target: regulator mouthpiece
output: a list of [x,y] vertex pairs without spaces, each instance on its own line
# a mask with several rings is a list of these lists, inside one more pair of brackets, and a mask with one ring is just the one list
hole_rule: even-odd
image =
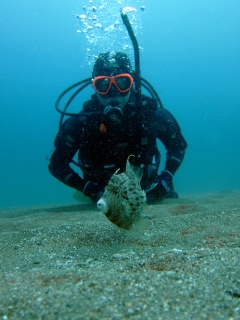
[[118,107],[112,106],[107,106],[104,110],[104,112],[106,119],[111,121],[117,124],[121,123],[122,122],[123,114],[122,110]]

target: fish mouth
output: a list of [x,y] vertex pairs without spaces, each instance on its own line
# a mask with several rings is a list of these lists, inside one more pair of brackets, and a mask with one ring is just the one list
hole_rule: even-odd
[[100,199],[97,203],[97,208],[105,214],[108,210],[108,208],[106,202],[102,199]]

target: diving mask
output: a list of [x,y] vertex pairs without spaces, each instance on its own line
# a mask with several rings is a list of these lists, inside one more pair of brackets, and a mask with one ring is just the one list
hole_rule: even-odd
[[93,87],[98,94],[104,95],[108,94],[109,91],[113,83],[120,93],[124,93],[128,92],[131,88],[134,80],[130,74],[118,74],[115,76],[98,76],[93,79],[92,82]]

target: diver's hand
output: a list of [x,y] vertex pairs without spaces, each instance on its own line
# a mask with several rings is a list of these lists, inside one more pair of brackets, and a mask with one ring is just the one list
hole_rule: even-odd
[[171,191],[172,181],[173,177],[171,173],[168,171],[163,170],[161,174],[156,177],[156,179],[155,183],[150,189],[146,191],[147,201],[157,201],[161,200],[167,196]]
[[96,202],[100,199],[104,192],[104,186],[100,185],[97,184],[90,181],[87,181],[82,191],[84,195],[89,197],[93,200],[92,201]]

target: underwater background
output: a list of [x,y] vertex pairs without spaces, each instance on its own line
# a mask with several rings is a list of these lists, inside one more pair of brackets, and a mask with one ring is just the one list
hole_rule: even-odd
[[[239,18],[240,4],[239,0],[165,1],[159,0],[123,1],[51,0],[18,1],[1,0],[0,9],[0,82],[1,120],[0,131],[1,146],[0,169],[0,208],[6,207],[77,203],[72,198],[74,191],[52,177],[48,170],[48,160],[58,128],[60,115],[54,108],[55,100],[65,88],[76,82],[91,76],[91,70],[95,56],[109,49],[129,53],[131,57],[133,52],[120,18],[120,8],[124,6],[136,7],[131,20],[141,48],[141,75],[153,84],[159,94],[164,105],[176,118],[189,145],[182,165],[175,175],[175,187],[180,196],[210,192],[219,192],[239,189],[240,185],[240,111],[240,22]],[[97,6],[96,14],[102,26],[91,30],[83,21],[80,15],[85,14],[84,6]],[[85,101],[94,91],[90,88],[81,94],[80,100]],[[165,149],[160,145],[163,166]]]

